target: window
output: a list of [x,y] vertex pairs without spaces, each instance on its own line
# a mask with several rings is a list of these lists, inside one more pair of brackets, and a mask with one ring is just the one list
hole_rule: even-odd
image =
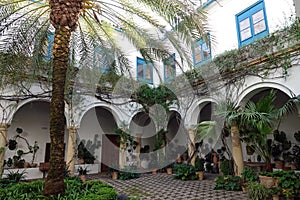
[[207,45],[205,41],[201,39],[196,42],[195,43],[193,51],[193,54],[194,66],[199,66],[205,62],[212,60],[211,59],[211,51],[209,45]]
[[140,81],[145,82],[151,84],[153,83],[153,65],[151,63],[147,63],[144,59],[141,58],[137,58],[137,79]]
[[255,4],[236,15],[237,30],[238,34],[239,46],[247,45],[255,40],[263,37],[267,35],[268,35],[268,29],[264,2],[265,1],[261,0],[256,3]]
[[54,33],[52,32],[48,32],[47,35],[48,39],[47,44],[47,48],[45,58],[45,60],[49,61],[50,59],[51,61],[52,53],[53,46],[54,40]]
[[174,54],[171,56],[163,62],[164,64],[164,79],[165,81],[169,81],[176,76],[176,71],[175,58],[175,54]]

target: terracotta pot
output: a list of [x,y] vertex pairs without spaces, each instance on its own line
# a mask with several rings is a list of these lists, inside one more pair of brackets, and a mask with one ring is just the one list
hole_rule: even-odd
[[86,175],[81,175],[79,176],[82,182],[86,182]]
[[276,185],[276,179],[273,178],[268,176],[259,176],[260,183],[264,185],[268,188],[269,188]]
[[283,167],[284,165],[282,160],[276,160],[275,163],[275,168],[279,169],[283,169]]
[[152,172],[152,174],[157,174],[157,169],[153,169]]
[[242,185],[242,189],[243,193],[247,193],[247,190],[246,185]]
[[31,163],[25,162],[24,164],[24,168],[30,168],[31,167],[30,164]]
[[272,199],[275,200],[279,200],[279,195],[275,194],[276,195],[272,195]]
[[215,166],[218,166],[218,160],[217,153],[213,153],[213,162]]
[[167,168],[166,171],[167,169],[167,174],[172,174],[172,168]]
[[37,163],[34,163],[30,164],[30,167],[33,168],[37,167]]
[[195,173],[199,176],[198,177],[199,180],[203,180],[204,178],[204,172],[203,171],[199,171]]
[[113,180],[117,180],[118,178],[118,172],[112,172],[112,178]]

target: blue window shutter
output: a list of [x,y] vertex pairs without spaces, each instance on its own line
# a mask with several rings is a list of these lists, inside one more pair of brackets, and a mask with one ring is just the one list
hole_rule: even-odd
[[[237,33],[238,37],[239,47],[246,45],[252,42],[269,34],[267,19],[265,9],[265,5],[263,0],[259,1],[236,15],[236,23]],[[253,19],[254,16],[260,14],[261,11],[263,15],[263,19],[258,20],[258,22],[254,22]],[[247,28],[242,29],[240,26],[240,23],[245,21],[249,22],[249,27],[249,29]],[[255,25],[259,25],[259,24],[264,26],[265,28],[257,33],[255,33]],[[249,37],[242,38],[242,32],[247,33],[246,29],[249,30],[250,29],[250,33]],[[248,23],[244,23],[247,24],[248,24]],[[244,26],[247,27],[248,27],[248,26]]]
[[137,63],[136,68],[137,80],[143,82],[150,84],[153,84],[153,64],[151,63],[146,63],[146,61],[144,59],[137,57]]
[[[206,44],[206,42],[204,40],[200,39],[194,43],[193,54],[193,62],[195,67],[197,67],[209,61],[211,61],[211,52],[210,45]],[[208,34],[208,39],[210,39],[209,35]]]
[[50,60],[52,56],[52,52],[54,40],[54,33],[52,32],[48,32],[47,35],[48,39],[48,43],[47,50],[45,57],[45,60]]

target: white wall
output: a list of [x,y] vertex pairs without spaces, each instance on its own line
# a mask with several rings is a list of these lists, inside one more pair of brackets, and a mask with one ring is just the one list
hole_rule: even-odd
[[[208,13],[208,19],[209,27],[211,30],[211,35],[215,38],[215,42],[213,42],[212,53],[213,57],[226,51],[229,50],[238,48],[238,42],[235,15],[257,2],[257,0],[220,0],[218,5],[215,1],[206,8],[205,8]],[[295,10],[293,4],[293,0],[264,0],[265,4],[268,25],[269,27],[269,32],[271,33],[287,25],[292,22],[288,17],[295,16]]]

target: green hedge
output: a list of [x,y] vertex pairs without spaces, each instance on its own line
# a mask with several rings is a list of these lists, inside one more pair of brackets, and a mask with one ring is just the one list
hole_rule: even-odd
[[[102,183],[102,182],[97,180],[89,181],[82,183],[78,178],[74,178],[65,180],[66,186],[66,196],[60,196],[56,199],[61,200],[85,200],[89,199],[98,200],[113,200],[117,199],[118,194],[110,185]],[[46,198],[41,195],[43,187],[44,181],[36,181],[32,182],[24,182],[13,184],[9,183],[4,186],[6,187],[0,188],[0,200],[15,200],[20,199],[24,200],[49,199],[54,199],[52,198]]]

